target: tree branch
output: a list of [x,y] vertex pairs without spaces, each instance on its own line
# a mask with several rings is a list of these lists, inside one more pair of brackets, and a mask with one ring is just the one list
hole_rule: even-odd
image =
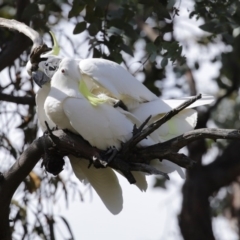
[[37,32],[25,24],[19,21],[0,18],[0,26],[2,27],[6,27],[12,30],[16,30],[20,33],[16,33],[12,41],[6,44],[6,45],[1,52],[0,57],[0,71],[7,67],[7,66],[11,66],[12,62],[19,57],[20,54],[29,47],[31,46],[31,41],[30,43],[29,38],[32,40],[33,44],[32,50],[42,45],[43,45],[43,41],[38,32]]
[[198,94],[197,96],[189,98],[189,99],[182,104],[181,104],[176,108],[173,109],[167,113],[161,118],[157,121],[149,125],[147,128],[143,129],[150,119],[151,116],[141,125],[139,129],[136,128],[136,126],[134,126],[133,133],[133,137],[123,145],[122,150],[121,150],[123,154],[126,154],[126,149],[130,149],[137,145],[139,142],[148,136],[152,133],[157,129],[161,127],[162,125],[168,121],[173,117],[186,108],[195,102],[202,97],[201,94]]
[[0,93],[0,101],[12,102],[13,103],[20,104],[24,104],[34,106],[35,104],[35,98],[33,97],[25,97],[13,96],[8,94]]
[[12,197],[17,188],[20,184],[27,176],[32,169],[39,160],[44,151],[40,143],[41,139],[38,139],[31,144],[9,170],[9,171],[3,174],[0,181],[0,210],[1,214],[0,219],[0,239],[7,240],[12,240],[9,225],[9,214],[10,210],[9,208]]
[[213,233],[211,223],[211,213],[210,208],[209,197],[211,196],[222,187],[228,185],[232,182],[235,181],[240,174],[240,167],[239,154],[240,142],[234,142],[234,144],[230,144],[222,155],[223,156],[218,157],[214,162],[206,166],[199,166],[197,165],[188,171],[189,175],[183,187],[183,198],[182,209],[179,218],[179,223],[181,230],[183,236],[185,240],[190,240],[194,239],[199,240],[206,239],[213,240],[215,239]]
[[8,42],[5,47],[1,52],[0,57],[0,71],[1,71],[5,68],[12,65],[13,61],[19,57],[22,52],[32,45],[31,44],[31,43],[27,37],[22,34],[18,33],[16,33],[16,34],[11,42]]
[[2,27],[6,27],[12,30],[12,29],[22,33],[32,40],[33,44],[33,48],[37,47],[43,44],[43,41],[38,32],[37,32],[25,24],[21,22],[17,21],[13,19],[11,20],[3,18],[0,18],[0,26]]

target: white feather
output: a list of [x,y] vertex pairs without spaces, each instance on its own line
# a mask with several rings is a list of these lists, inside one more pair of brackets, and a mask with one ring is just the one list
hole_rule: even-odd
[[114,62],[108,60],[102,59],[93,58],[79,61],[79,68],[82,74],[83,80],[86,81],[90,89],[95,93],[103,91],[111,96],[115,98],[123,101],[128,107],[130,109],[137,106],[140,103],[148,101],[156,100],[157,96],[154,94],[140,82],[135,79],[132,75],[121,66]]
[[[75,175],[80,179],[81,179],[83,174],[86,176],[88,181],[97,193],[108,210],[113,214],[117,214],[121,211],[123,207],[123,203],[122,190],[117,177],[115,173],[109,168],[99,169],[93,168],[95,167],[88,168],[88,161],[84,159],[80,159],[75,157],[71,157],[71,164],[72,164]],[[82,180],[85,181],[85,179]]]
[[50,83],[47,83],[39,89],[37,93],[35,98],[36,104],[36,109],[39,122],[40,126],[43,132],[47,130],[45,123],[46,120],[50,128],[56,127],[55,126],[55,125],[47,116],[45,112],[44,107],[43,108],[46,99],[50,91]]

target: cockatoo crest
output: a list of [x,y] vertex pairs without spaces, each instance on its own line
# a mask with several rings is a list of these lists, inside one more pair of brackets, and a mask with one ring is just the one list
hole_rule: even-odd
[[56,39],[55,34],[51,31],[49,31],[52,37],[53,41],[53,45],[52,52],[51,50],[49,54],[48,52],[48,55],[53,55],[58,56],[60,51],[60,48]]

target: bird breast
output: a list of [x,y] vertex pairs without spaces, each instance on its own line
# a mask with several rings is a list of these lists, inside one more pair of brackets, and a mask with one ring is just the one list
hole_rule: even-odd
[[55,98],[51,96],[48,96],[44,104],[44,109],[46,114],[57,127],[61,129],[67,129],[71,131],[76,132],[72,127],[63,109],[62,102]]

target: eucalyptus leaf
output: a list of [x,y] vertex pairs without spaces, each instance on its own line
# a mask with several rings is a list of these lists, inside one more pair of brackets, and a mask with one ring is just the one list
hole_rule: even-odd
[[73,34],[77,34],[81,33],[86,30],[86,22],[81,22],[79,23],[75,26],[75,27],[73,31]]
[[166,57],[164,57],[161,62],[161,67],[164,68],[167,66],[168,62],[168,58]]

